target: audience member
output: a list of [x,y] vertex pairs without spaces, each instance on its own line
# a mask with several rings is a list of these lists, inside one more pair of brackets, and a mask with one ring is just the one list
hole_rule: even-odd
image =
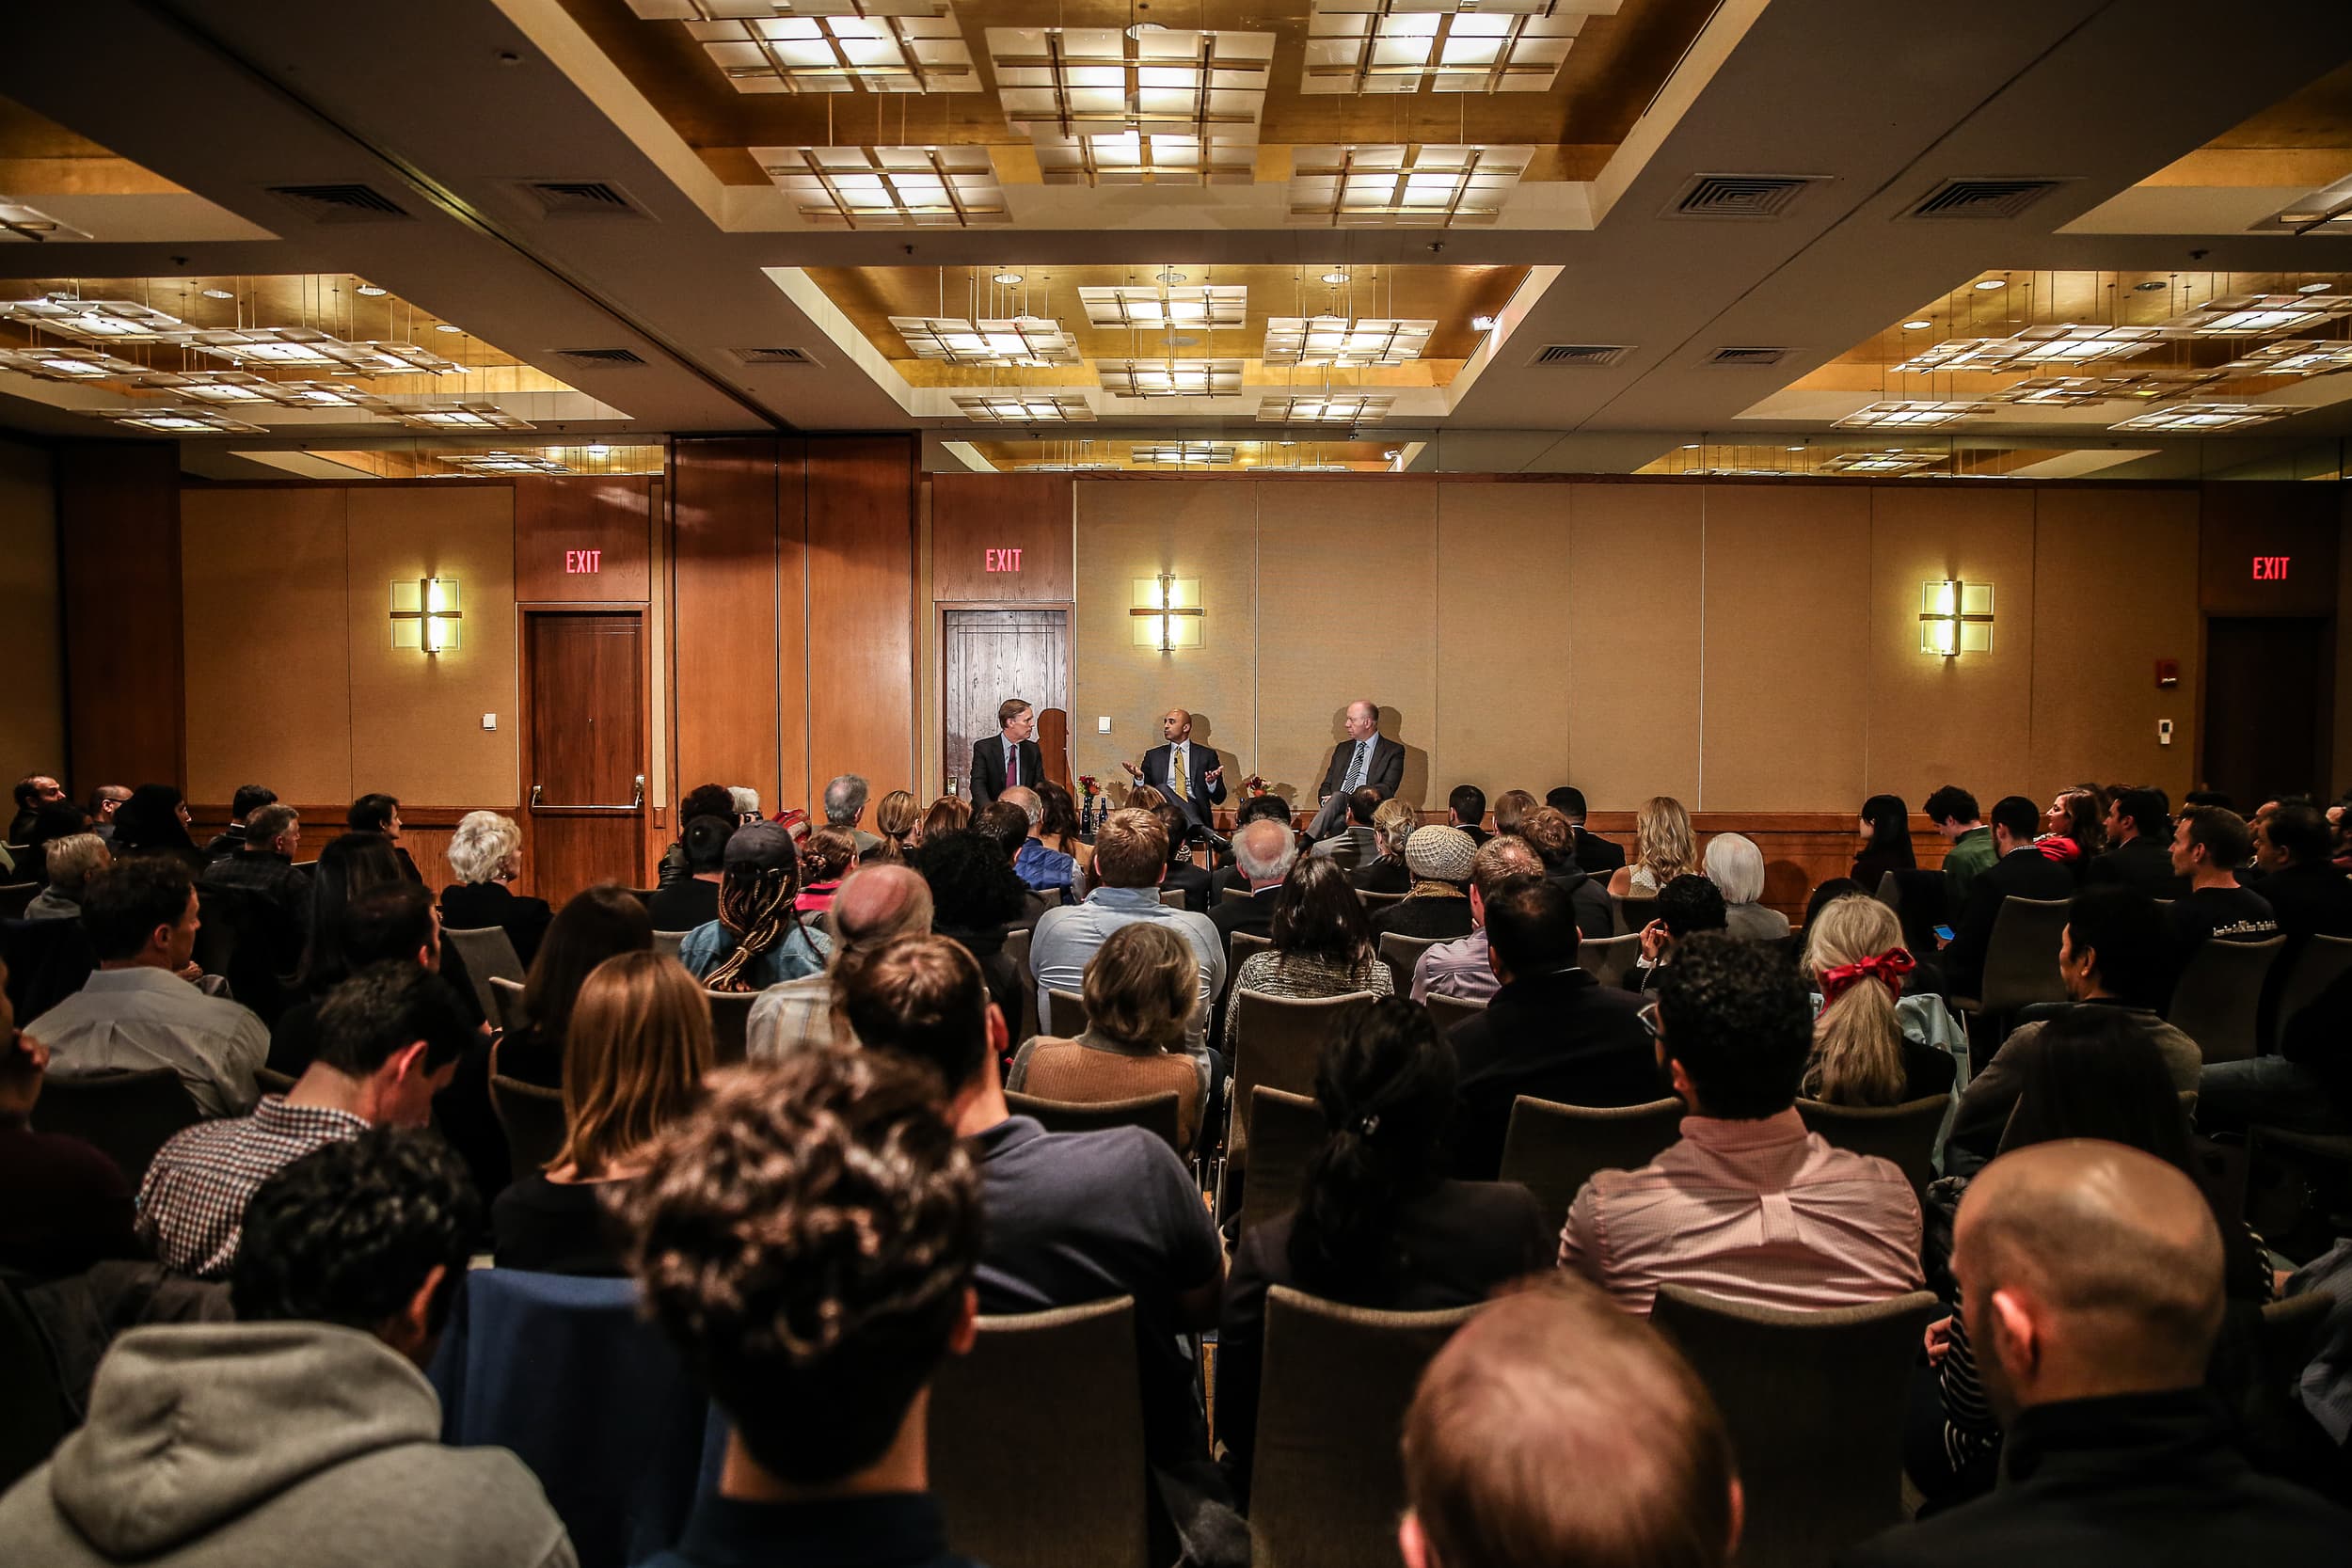
[[208,860],[215,860],[236,852],[245,845],[247,820],[253,811],[278,802],[277,792],[265,785],[250,784],[238,786],[232,795],[230,812],[230,819],[224,832],[209,839],[202,849]]
[[187,832],[192,816],[180,791],[169,784],[151,784],[136,786],[130,799],[118,808],[110,847],[118,858],[135,854],[171,855],[186,866],[192,877],[202,872],[207,860]]
[[1853,860],[1851,877],[1866,893],[1875,895],[1885,874],[1917,868],[1911,832],[1908,807],[1899,796],[1882,794],[1869,797],[1863,804],[1859,823],[1863,842]]
[[[346,976],[380,963],[397,960],[437,974],[442,974],[444,952],[439,915],[424,892],[402,880],[374,885],[344,902],[337,918],[336,948]],[[299,1079],[318,1054],[324,995],[301,999],[282,1011],[272,1025],[267,1067],[274,1072]]]
[[[47,846],[63,838],[92,833],[92,826],[87,813],[77,804],[69,800],[42,802],[37,808],[25,840],[17,852],[19,862],[9,880],[46,882],[45,858]],[[108,842],[111,853],[111,833],[103,842]]]
[[158,1150],[139,1188],[137,1227],[161,1261],[175,1272],[204,1278],[222,1277],[236,1260],[247,1200],[271,1175],[323,1144],[356,1137],[373,1125],[423,1127],[431,1118],[433,1094],[450,1081],[474,1030],[438,977],[411,963],[389,961],[364,970],[337,987],[321,1008],[318,1056],[286,1094],[266,1096],[248,1116],[199,1123],[174,1135]]
[[927,933],[933,927],[934,907],[930,888],[915,869],[882,863],[859,868],[845,881],[827,912],[825,927],[832,942],[825,970],[769,988],[754,1002],[747,1026],[747,1053],[757,1057],[777,1057],[835,1037],[834,974],[851,952],[886,945],[903,937]]
[[823,791],[822,805],[826,825],[843,830],[850,836],[855,853],[862,856],[879,847],[881,840],[861,826],[871,787],[864,777],[854,774],[842,774],[831,780]]
[[977,1568],[948,1550],[940,1508],[928,1495],[928,1386],[945,1357],[969,1350],[975,1338],[974,1270],[982,1249],[980,1192],[969,1151],[939,1119],[931,1074],[883,1053],[823,1048],[724,1076],[703,1106],[653,1142],[623,1205],[635,1237],[631,1260],[650,1317],[682,1352],[726,1418],[725,1449],[715,1489],[699,1498],[680,1542],[644,1568],[739,1568],[785,1561],[818,1568]]
[[1450,792],[1448,800],[1448,825],[1456,827],[1470,835],[1475,844],[1482,844],[1491,835],[1484,824],[1486,808],[1486,799],[1484,791],[1474,784],[1458,784]]
[[814,829],[798,842],[800,887],[793,907],[799,914],[820,916],[829,909],[843,880],[858,864],[858,855],[852,836],[844,829],[829,826]]
[[2331,863],[2330,832],[2321,812],[2306,803],[2282,804],[2253,826],[2254,856],[2264,874],[2258,889],[2289,943],[2278,962],[2281,971],[2294,960],[2312,936],[2352,937],[2352,880]]
[[919,806],[912,792],[900,789],[888,792],[876,804],[876,842],[870,851],[860,851],[866,863],[906,863],[912,844],[918,841]]
[[1686,940],[1700,933],[1727,931],[1727,911],[1719,886],[1703,876],[1687,872],[1665,884],[1657,896],[1654,916],[1641,930],[1633,990],[1645,990],[1653,989]]
[[[1246,1560],[1248,1547],[1208,1449],[1204,1418],[1178,1336],[1214,1327],[1224,1277],[1222,1244],[1188,1169],[1163,1139],[1140,1127],[1050,1134],[1032,1118],[1009,1115],[998,1077],[1007,1025],[986,998],[977,966],[957,944],[929,936],[863,956],[842,972],[843,1015],[867,1048],[897,1052],[927,1064],[947,1088],[946,1117],[980,1159],[987,1235],[977,1275],[979,1307],[993,1313],[1037,1311],[1125,1295],[1135,1300],[1148,1460],[1160,1481],[1154,1494],[1177,1520],[1195,1561]],[[1157,838],[1157,821],[1132,809],[1113,813],[1098,840],[1098,864],[1113,876],[1139,839]],[[1155,865],[1162,851],[1151,843],[1136,865]],[[1084,908],[1049,914],[1048,921],[1083,915]]]
[[1114,930],[1137,922],[1162,922],[1188,942],[1200,967],[1198,1006],[1188,1032],[1197,1043],[1205,1034],[1210,1007],[1225,990],[1226,961],[1221,937],[1209,917],[1165,907],[1158,897],[1159,879],[1168,852],[1165,831],[1152,812],[1128,808],[1113,812],[1097,833],[1095,862],[1096,887],[1081,904],[1048,911],[1039,921],[1032,936],[1030,965],[1037,986],[1038,1018],[1049,1017],[1049,990],[1082,991],[1085,968]]
[[[690,790],[680,801],[675,819],[680,826],[680,836],[666,847],[658,869],[657,888],[666,888],[691,876],[694,869],[689,865],[686,833],[694,822],[706,816],[720,819],[730,829],[740,824],[730,788],[708,783]],[[691,927],[663,927],[670,929],[691,929]]]
[[491,1218],[496,1266],[564,1275],[615,1275],[628,1274],[628,1237],[611,1219],[612,1199],[642,1174],[655,1138],[691,1111],[713,1067],[709,1006],[696,983],[676,961],[656,952],[627,952],[599,963],[580,988],[566,1035],[564,1077],[564,1142],[544,1169],[516,1179],[492,1202]]
[[1519,1094],[1577,1105],[1618,1107],[1660,1099],[1664,1087],[1640,1021],[1640,999],[1600,983],[1578,966],[1579,939],[1567,894],[1546,878],[1507,877],[1483,897],[1485,927],[1499,987],[1486,1009],[1456,1024],[1450,1035],[1461,1073],[1453,1174],[1468,1180],[1492,1180],[1499,1166],[1512,1105]]
[[1377,837],[1373,825],[1375,816],[1385,798],[1377,787],[1366,784],[1349,793],[1346,801],[1344,829],[1314,844],[1311,853],[1316,857],[1339,858],[1344,867],[1351,869],[1374,860],[1379,851]]
[[[1292,830],[1292,813],[1288,800],[1278,795],[1245,796],[1235,812],[1235,834],[1253,821],[1270,820],[1279,823],[1287,832]],[[1226,890],[1238,886],[1247,891],[1248,879],[1235,863],[1229,863],[1214,873],[1210,903],[1211,913],[1223,902]]]
[[2121,788],[2111,798],[2103,830],[2106,847],[2084,870],[2083,880],[2088,885],[2120,884],[2132,887],[2153,898],[2172,899],[2186,892],[2186,884],[2173,868],[2169,848],[2175,832],[2165,794],[2151,788]]
[[1418,824],[1419,812],[1411,803],[1398,799],[1383,801],[1375,813],[1372,826],[1378,853],[1348,873],[1350,884],[1360,892],[1402,895],[1410,890],[1412,879],[1405,857],[1405,846]]
[[739,829],[725,845],[717,919],[687,934],[677,955],[686,967],[712,991],[751,992],[821,971],[830,942],[821,931],[804,926],[796,908],[800,859],[787,831],[772,824],[757,823]]
[[2245,822],[2226,807],[2190,803],[2180,814],[2169,856],[2174,873],[2187,880],[2188,888],[2167,911],[2180,958],[2208,939],[2262,942],[2280,934],[2280,927],[2266,898],[2239,885],[2236,871],[2251,858],[2253,841]]
[[1532,846],[1518,835],[1496,833],[1474,854],[1469,899],[1474,928],[1470,936],[1426,947],[1416,961],[1411,999],[1420,1003],[1434,994],[1482,1002],[1490,1000],[1501,984],[1494,972],[1486,927],[1486,906],[1504,881],[1512,877],[1543,875],[1543,863]]
[[17,1030],[6,986],[7,967],[0,962],[0,1188],[8,1197],[0,1207],[0,1269],[29,1281],[78,1274],[103,1259],[137,1257],[140,1249],[133,1231],[132,1188],[121,1170],[105,1153],[78,1138],[34,1131],[28,1126],[49,1064],[49,1051],[30,1033]]
[[1579,1278],[1556,1274],[1496,1301],[1454,1333],[1424,1371],[1405,1422],[1401,1450],[1407,1508],[1398,1528],[1402,1568],[1727,1568],[1739,1541],[1743,1501],[1729,1436],[1706,1387],[1667,1339]]
[[[1334,862],[1310,857],[1295,865],[1276,898],[1270,929],[1272,947],[1253,953],[1234,971],[1232,990],[1289,998],[1323,998],[1353,993],[1391,994],[1394,982],[1387,963],[1378,956],[1361,901]],[[1223,1039],[1226,1059],[1232,1060],[1238,1037],[1239,1007],[1229,1003],[1225,1014]]]
[[139,854],[116,865],[87,890],[80,919],[99,965],[81,989],[27,1025],[52,1053],[51,1072],[58,1077],[168,1067],[176,1069],[200,1114],[215,1117],[237,1116],[251,1106],[258,1095],[253,1071],[266,1061],[269,1031],[253,1012],[234,1002],[206,995],[190,983],[194,971],[191,957],[199,922],[198,898],[186,867],[178,857]]
[[326,844],[311,870],[311,893],[304,952],[294,978],[294,990],[313,1000],[321,998],[355,968],[342,952],[343,911],[348,902],[375,888],[400,885],[405,881],[396,851],[384,834],[349,831]]
[[[1041,782],[1035,790],[1042,809],[1038,827],[1039,842],[1048,849],[1071,856],[1078,869],[1073,886],[1085,887],[1090,870],[1092,847],[1082,839],[1075,800],[1065,787],[1049,780]],[[1173,835],[1181,844],[1189,841],[1190,826],[1188,821],[1184,831]]]
[[1406,841],[1406,859],[1413,883],[1404,899],[1380,911],[1371,921],[1375,937],[1391,933],[1419,938],[1454,939],[1468,936],[1473,927],[1468,902],[1468,888],[1475,848],[1468,835],[1452,827],[1433,826],[1415,829]]
[[1594,879],[1573,857],[1574,830],[1565,815],[1549,806],[1537,806],[1521,815],[1518,833],[1538,853],[1547,877],[1560,884],[1570,895],[1580,934],[1587,940],[1604,940],[1613,934],[1614,911],[1603,883]]
[[120,1337],[100,1366],[87,1422],[0,1500],[0,1534],[11,1560],[62,1568],[136,1563],[148,1568],[298,1562],[317,1568],[445,1568],[457,1563],[570,1568],[575,1555],[537,1481],[508,1450],[441,1447],[442,1408],[422,1373],[462,1280],[480,1210],[457,1162],[429,1135],[385,1130],[319,1150],[276,1173],[246,1205],[246,1244],[229,1291],[237,1322],[135,1327]]
[[1828,1103],[1851,1106],[1891,1106],[1951,1092],[1957,1074],[1955,1049],[1965,1051],[1965,1037],[1935,997],[1906,997],[1905,981],[1917,966],[1901,944],[1899,927],[1893,911],[1874,898],[1855,894],[1829,902],[1809,917],[1804,929],[1804,969],[1820,1002],[1813,1028],[1813,1049],[1800,1086],[1804,1095]]
[[509,885],[520,877],[522,840],[521,828],[511,818],[490,811],[474,811],[461,817],[445,855],[457,879],[440,893],[439,906],[444,927],[464,930],[504,929],[520,963],[527,968],[532,961],[554,913],[545,898],[514,895]]
[[914,860],[931,895],[933,932],[957,942],[972,952],[987,981],[992,1000],[1009,1020],[1020,1021],[1034,1004],[1034,992],[1025,982],[1020,962],[1006,947],[1011,932],[1028,920],[1026,891],[993,841],[979,832],[961,828],[926,835]]
[[1920,808],[1948,846],[1943,864],[1949,909],[1963,910],[1976,878],[2001,858],[1991,829],[1982,821],[1979,804],[1971,792],[1947,784],[1930,795]]
[[[209,862],[199,878],[199,897],[224,892],[225,915],[236,915],[238,944],[258,940],[267,956],[269,974],[289,975],[298,968],[304,949],[312,895],[310,869],[294,863],[302,832],[294,808],[275,803],[256,808],[247,819],[246,840],[235,852]],[[254,997],[257,1006],[269,1006],[262,998]]]
[[6,837],[7,842],[12,844],[25,843],[39,807],[44,803],[65,800],[65,793],[56,778],[34,773],[19,781],[13,787],[15,813],[10,821]]
[[111,866],[112,857],[106,842],[94,833],[78,833],[49,840],[43,847],[47,884],[27,904],[23,918],[34,920],[78,918],[87,885]]
[[1961,1310],[1992,1407],[2007,1433],[2004,1483],[1979,1501],[1881,1536],[1840,1558],[1847,1568],[1925,1568],[1999,1561],[2027,1568],[2054,1565],[2240,1561],[2254,1542],[2263,1559],[2291,1563],[2335,1560],[2352,1535],[2352,1516],[2291,1485],[2257,1476],[2223,1433],[2203,1382],[2223,1313],[2223,1245],[2208,1202],[2190,1179],[2153,1155],[2085,1139],[2047,1144],[2003,1156],[1971,1183],[1959,1210],[1954,1263],[1963,1286]]
[[645,907],[655,930],[687,932],[716,920],[725,847],[738,827],[732,816],[700,816],[688,823],[680,839],[684,874],[659,886]]
[[1468,1306],[1542,1266],[1551,1241],[1533,1195],[1520,1185],[1447,1180],[1442,1147],[1454,1110],[1458,1074],[1454,1051],[1436,1032],[1424,1008],[1383,998],[1358,1014],[1330,1039],[1318,1063],[1313,1092],[1325,1123],[1325,1141],[1308,1162],[1294,1208],[1249,1229],[1234,1253],[1220,1319],[1216,1381],[1218,1427],[1235,1496],[1248,1507],[1269,1286],[1281,1285],[1345,1305],[1391,1311],[1423,1311]]
[[1600,1172],[1577,1195],[1562,1232],[1559,1260],[1605,1287],[1627,1310],[1646,1316],[1661,1284],[1685,1283],[1731,1301],[1802,1310],[1867,1304],[1920,1288],[1921,1214],[1908,1180],[1891,1162],[1835,1148],[1805,1128],[1793,1105],[1812,1051],[1811,1008],[1804,989],[1780,955],[1768,948],[1710,933],[1691,939],[1662,978],[1658,1001],[1642,1015],[1655,1036],[1658,1063],[1689,1108],[1679,1140],[1641,1170]]
[[2042,815],[2042,831],[2036,845],[2045,856],[2067,865],[2078,879],[2084,875],[2094,857],[2104,849],[2106,802],[2098,785],[2080,784],[2058,791]]
[[132,792],[129,786],[119,784],[102,784],[91,790],[86,810],[89,820],[89,831],[107,840],[111,839],[114,828],[114,819],[121,805],[130,799]]
[[1778,942],[1788,938],[1790,928],[1787,916],[1757,902],[1765,890],[1766,873],[1762,853],[1753,841],[1734,832],[1716,834],[1708,844],[1704,857],[1704,874],[1724,895],[1726,929],[1735,939]]
[[350,832],[370,832],[381,833],[389,841],[405,879],[419,886],[424,886],[424,879],[405,847],[401,846],[402,827],[398,800],[387,794],[371,793],[360,796],[348,809],[346,822]]
[[2352,971],[2346,971],[2286,1022],[2278,1053],[2203,1067],[2197,1110],[2199,1126],[2217,1131],[2244,1129],[2258,1122],[2307,1132],[2337,1134],[2352,1132]]
[[1220,953],[1236,931],[1269,938],[1276,899],[1297,858],[1297,838],[1286,821],[1262,817],[1241,825],[1231,841],[1235,861],[1234,871],[1244,880],[1248,896],[1243,899],[1219,898],[1208,911]]
[[1033,789],[1016,785],[1002,792],[997,803],[1020,808],[1025,818],[1025,837],[1013,851],[1013,870],[1032,892],[1068,895],[1077,879],[1077,863],[1071,855],[1048,847],[1041,838],[1044,814],[1043,799]]
[[1574,859],[1589,875],[1606,881],[1627,861],[1623,848],[1613,842],[1589,832],[1585,827],[1588,812],[1586,798],[1581,789],[1565,785],[1553,788],[1547,793],[1545,803],[1561,812],[1572,825],[1575,845]]
[[1947,982],[1956,995],[1971,998],[1981,996],[1985,960],[2003,901],[2010,897],[2058,902],[2073,896],[2076,879],[2066,866],[2041,854],[2034,841],[2041,816],[2030,800],[2013,795],[1997,801],[1992,812],[1991,841],[1996,857],[1993,863],[1967,877],[1953,940],[1943,955]]
[[597,884],[574,896],[554,915],[539,952],[527,973],[521,1002],[521,1019],[508,1018],[497,1051],[499,1073],[544,1087],[562,1087],[571,1015],[587,975],[610,958],[625,953],[653,950],[653,928],[644,905],[630,892],[611,884]]
[[1656,896],[1674,878],[1697,870],[1696,842],[1688,814],[1678,800],[1660,795],[1646,800],[1637,811],[1635,845],[1631,859],[1612,873],[1607,890],[1615,898]]
[[1533,794],[1523,789],[1506,790],[1495,798],[1492,809],[1494,832],[1499,834],[1517,834],[1520,832],[1525,813],[1532,810],[1539,803]]
[[935,800],[925,812],[920,827],[911,842],[919,845],[947,833],[963,832],[971,825],[972,808],[968,801],[959,797],[946,796]]
[[1030,844],[1030,819],[1028,814],[1017,800],[998,800],[980,811],[975,818],[974,827],[998,844],[1009,867]]
[[1212,1058],[1186,1051],[1186,1035],[1199,990],[1198,963],[1186,940],[1156,924],[1134,924],[1114,931],[1086,969],[1083,990],[1087,1027],[1075,1037],[1038,1035],[1020,1046],[1005,1084],[1009,1090],[1053,1101],[1094,1103],[1174,1091],[1178,1098],[1178,1151],[1188,1155],[1196,1148],[1213,1101]]
[[[1193,862],[1188,839],[1194,826],[1182,808],[1168,801],[1153,812],[1169,840],[1169,851],[1161,884],[1164,891],[1172,890],[1183,895],[1186,911],[1206,914],[1213,878],[1208,870]],[[1091,846],[1086,847],[1090,863]]]

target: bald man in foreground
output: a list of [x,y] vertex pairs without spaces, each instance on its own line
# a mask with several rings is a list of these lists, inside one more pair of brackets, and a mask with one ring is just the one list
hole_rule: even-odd
[[2001,1482],[1990,1496],[1920,1524],[1892,1530],[1839,1558],[1842,1568],[2184,1568],[2236,1563],[2317,1566],[2352,1558],[2352,1515],[2291,1484],[2257,1474],[2230,1443],[2202,1385],[2223,1312],[2223,1249],[2209,1203],[2187,1176],[2155,1157],[2113,1144],[2072,1139],[2004,1154],[1971,1181],[1957,1216],[1954,1259],[1965,1323],[1990,1402],[2005,1432]]
[[773,1060],[834,1037],[833,975],[846,957],[852,952],[882,947],[903,937],[930,933],[934,905],[928,882],[909,865],[884,863],[855,868],[842,883],[825,918],[833,942],[826,971],[771,987],[755,1002],[747,1025],[747,1053],[752,1059]]

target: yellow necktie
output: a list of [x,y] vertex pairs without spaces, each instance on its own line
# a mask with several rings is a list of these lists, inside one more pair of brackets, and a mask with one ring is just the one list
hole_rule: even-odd
[[1188,799],[1187,779],[1188,768],[1184,746],[1172,748],[1171,757],[1170,781],[1174,796],[1181,800]]

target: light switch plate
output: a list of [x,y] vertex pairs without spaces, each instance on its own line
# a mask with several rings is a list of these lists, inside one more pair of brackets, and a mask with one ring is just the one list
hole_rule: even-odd
[[2172,743],[2173,734],[2173,722],[2169,719],[2159,720],[2157,729],[2159,744],[2163,746],[2169,746]]
[[495,731],[497,727],[497,715],[493,713],[485,713],[482,717],[482,728],[486,731]]
[[1112,727],[1112,721],[1110,716],[1099,716],[1098,721],[1098,734],[1110,734]]

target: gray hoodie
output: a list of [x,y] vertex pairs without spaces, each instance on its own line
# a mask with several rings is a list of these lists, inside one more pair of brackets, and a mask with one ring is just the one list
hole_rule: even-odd
[[14,1568],[71,1568],[134,1561],[151,1568],[573,1568],[573,1549],[534,1477],[507,1450],[443,1447],[437,1397],[417,1368],[371,1335],[327,1324],[292,1322],[140,1327],[121,1336],[99,1367],[87,1424],[63,1441],[52,1458],[0,1497],[0,1554]]

